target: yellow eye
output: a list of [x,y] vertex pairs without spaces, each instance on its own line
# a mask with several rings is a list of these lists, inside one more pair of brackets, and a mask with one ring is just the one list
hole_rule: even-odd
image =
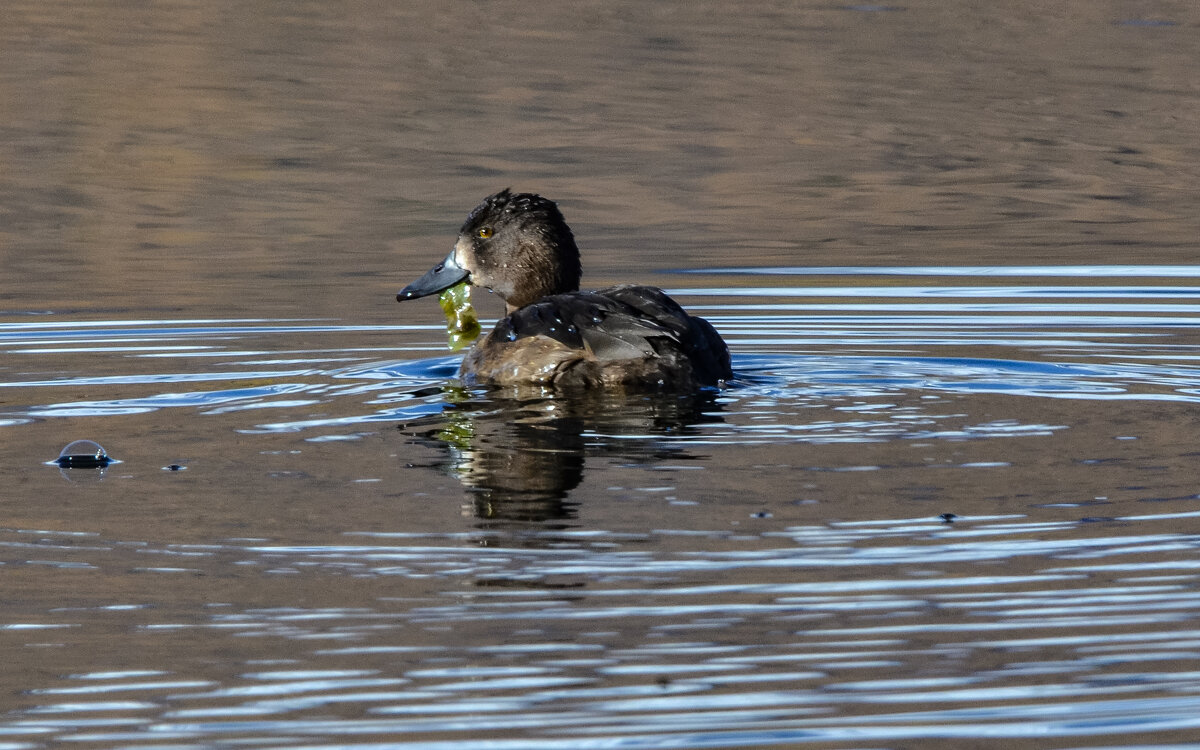
[[493,234],[493,228],[486,226],[477,229],[477,236],[484,239],[490,238]]

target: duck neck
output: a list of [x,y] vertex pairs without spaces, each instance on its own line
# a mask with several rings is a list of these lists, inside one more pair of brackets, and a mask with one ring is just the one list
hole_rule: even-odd
[[540,248],[524,254],[519,265],[521,272],[502,296],[506,305],[507,314],[548,296],[578,291],[581,273],[579,253],[568,228],[555,247]]

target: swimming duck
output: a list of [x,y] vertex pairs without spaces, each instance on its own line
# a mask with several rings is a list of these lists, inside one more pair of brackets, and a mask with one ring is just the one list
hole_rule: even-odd
[[507,314],[486,337],[475,343],[463,360],[459,374],[465,382],[505,386],[538,385],[561,387],[688,390],[703,386],[717,386],[732,376],[728,347],[708,321],[689,315],[659,288],[624,284],[592,292],[578,291],[582,265],[573,235],[554,201],[529,193],[515,194],[506,189],[487,198],[469,214],[449,255],[441,262],[396,295],[399,302],[439,293],[463,281],[493,291],[505,302]]

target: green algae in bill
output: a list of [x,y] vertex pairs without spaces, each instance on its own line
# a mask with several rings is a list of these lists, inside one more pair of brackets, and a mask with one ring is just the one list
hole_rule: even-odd
[[447,319],[448,346],[453,351],[458,351],[473,342],[480,334],[481,328],[470,300],[470,283],[462,282],[443,291],[439,296],[439,303]]

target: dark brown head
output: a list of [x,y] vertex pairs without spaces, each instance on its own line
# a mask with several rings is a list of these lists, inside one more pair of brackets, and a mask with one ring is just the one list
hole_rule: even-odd
[[578,290],[581,272],[579,253],[572,234],[555,203],[538,195],[527,193],[513,194],[506,189],[489,197],[470,213],[462,227],[453,250],[443,261],[397,295],[398,300],[403,301],[439,292],[465,279],[474,285],[489,289],[502,297],[510,312],[549,295]]

